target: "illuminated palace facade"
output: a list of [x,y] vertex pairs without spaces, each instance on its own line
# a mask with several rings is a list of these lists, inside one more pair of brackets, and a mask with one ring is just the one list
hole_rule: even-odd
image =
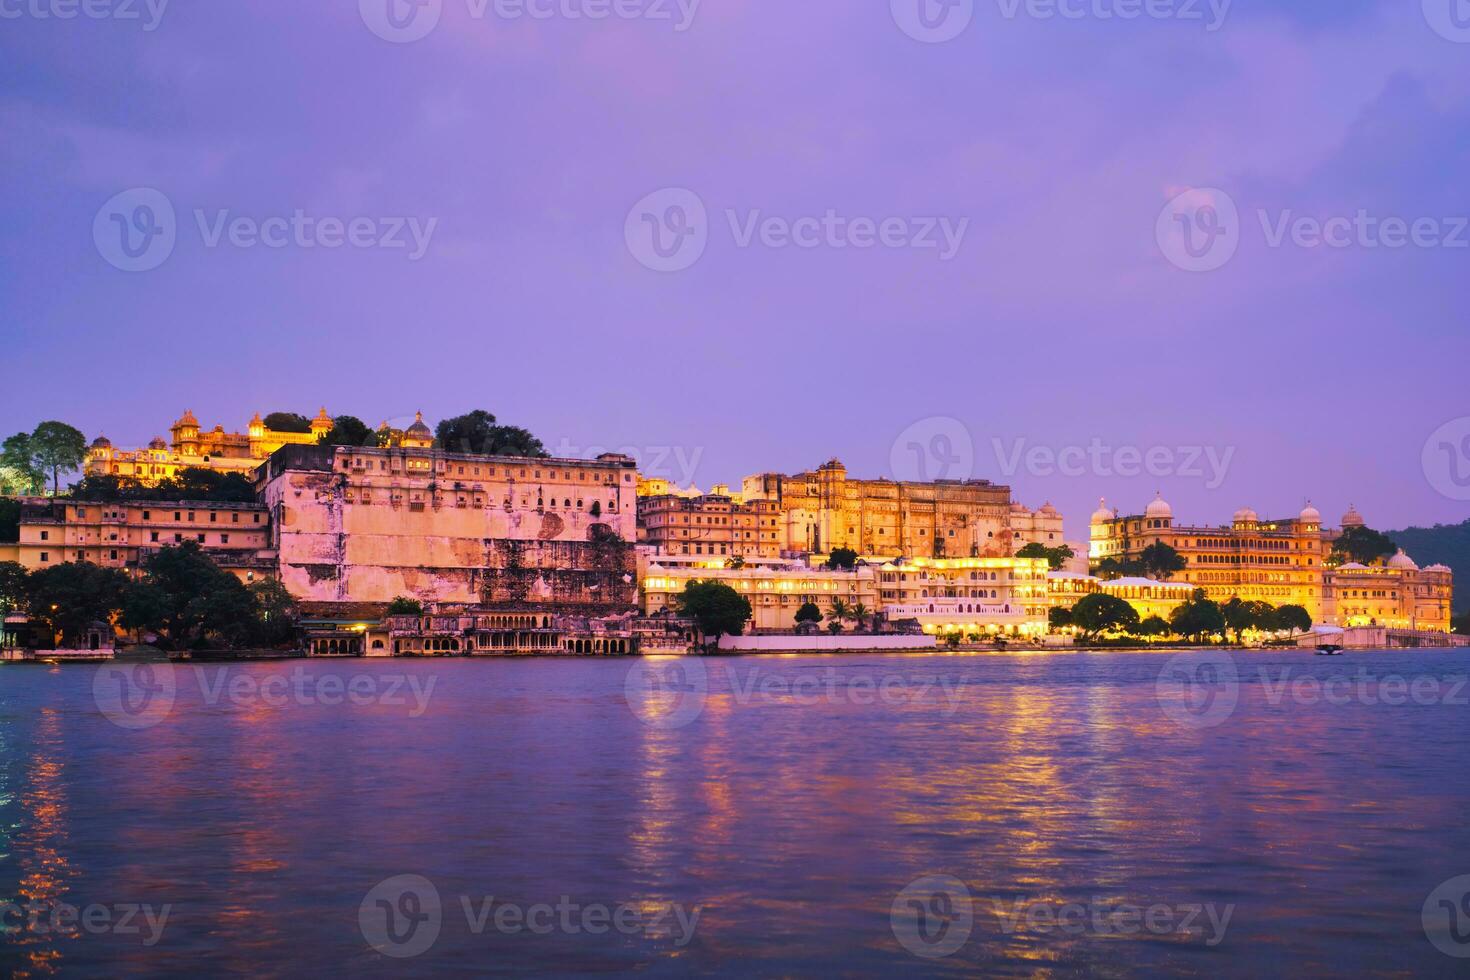
[[1049,504],[1034,512],[1013,503],[1010,488],[983,480],[921,482],[849,479],[845,466],[835,458],[812,472],[789,475],[766,473],[745,478],[742,496],[747,505],[764,500],[776,509],[781,551],[792,554],[823,554],[844,547],[872,559],[1006,557],[1033,540],[1051,547],[1063,544],[1062,516]]
[[333,422],[323,407],[305,433],[277,431],[266,427],[258,412],[250,421],[245,432],[227,432],[219,425],[205,431],[189,409],[170,428],[170,441],[157,436],[146,448],[130,450],[116,448],[105,436],[99,436],[90,446],[83,470],[87,476],[116,476],[150,484],[174,477],[181,469],[202,468],[252,477],[259,465],[275,451],[287,445],[314,445],[333,428]]
[[[1441,632],[1450,631],[1452,574],[1444,565],[1421,569],[1402,553],[1374,569],[1350,563],[1334,569],[1330,557],[1340,530],[1324,528],[1321,513],[1309,503],[1296,517],[1264,520],[1250,507],[1236,512],[1230,525],[1217,527],[1176,525],[1171,506],[1160,497],[1151,502],[1142,515],[1123,515],[1103,503],[1091,519],[1090,560],[1094,566],[1106,559],[1135,562],[1151,544],[1164,543],[1179,553],[1187,565],[1171,580],[1203,589],[1210,598],[1221,603],[1237,596],[1244,601],[1264,601],[1276,606],[1295,604],[1304,607],[1316,622],[1342,626],[1367,625]],[[1366,526],[1355,508],[1343,517],[1342,528]]]

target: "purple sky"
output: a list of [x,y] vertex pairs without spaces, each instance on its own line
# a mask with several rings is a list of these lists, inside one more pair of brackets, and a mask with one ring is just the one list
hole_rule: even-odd
[[[375,35],[356,0],[172,0],[151,32],[144,20],[39,17],[66,0],[0,0],[0,82],[0,309],[9,361],[0,424],[6,434],[55,416],[129,446],[162,432],[183,409],[239,429],[255,410],[353,413],[372,423],[422,410],[431,420],[482,406],[538,433],[551,448],[635,447],[656,470],[706,486],[763,470],[797,471],[839,455],[855,475],[892,474],[908,444],[974,447],[947,470],[1012,483],[1025,503],[1054,500],[1080,535],[1100,495],[1136,511],[1161,487],[1180,518],[1216,524],[1246,503],[1267,514],[1293,513],[1311,496],[1332,521],[1353,501],[1377,527],[1461,520],[1470,513],[1420,461],[1431,432],[1470,413],[1465,381],[1470,234],[1452,219],[1470,214],[1470,45],[1437,33],[1418,0],[1236,0],[1215,31],[1209,2],[1189,3],[1204,19],[1100,19],[1121,0],[1071,0],[1083,18],[1041,17],[1006,0],[974,0],[973,22],[943,44],[912,39],[883,0],[704,0],[683,32],[675,0],[657,0],[674,18],[544,19],[474,16],[477,0],[445,0],[437,28],[411,44]],[[210,246],[195,213],[263,220],[300,211],[314,218],[438,219],[421,259],[402,248]],[[966,228],[957,252],[909,247],[789,247],[739,239],[752,214],[791,220],[829,212],[919,231],[928,217]],[[1155,233],[1161,208],[1189,188],[1221,188],[1238,208],[1238,253],[1213,272],[1183,271]],[[177,211],[175,249],[152,271],[121,272],[99,248],[93,222],[113,196],[138,186],[159,190]],[[647,269],[624,235],[634,203],[667,187],[692,190],[707,209],[705,253],[681,272]],[[1414,220],[1462,247],[1309,247],[1269,237],[1283,219],[1352,216]],[[1092,453],[1063,474],[1024,452],[1090,445],[1154,450],[1159,475],[1126,476],[1130,459]],[[1228,463],[1219,486],[1207,455],[1194,468],[1180,447],[1207,447]],[[619,0],[644,12],[655,0]]]

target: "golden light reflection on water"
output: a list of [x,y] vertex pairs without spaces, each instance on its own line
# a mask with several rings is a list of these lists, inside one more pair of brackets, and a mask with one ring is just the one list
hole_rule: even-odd
[[[68,895],[74,874],[68,859],[68,805],[63,785],[65,749],[60,712],[49,706],[41,707],[35,727],[34,743],[26,765],[24,787],[20,795],[21,820],[12,851],[19,856],[20,874],[17,889],[17,904],[47,910],[56,908]],[[7,941],[22,948],[27,966],[16,970],[16,977],[55,975],[63,959],[63,943],[76,938],[75,927],[37,932],[25,927]]]

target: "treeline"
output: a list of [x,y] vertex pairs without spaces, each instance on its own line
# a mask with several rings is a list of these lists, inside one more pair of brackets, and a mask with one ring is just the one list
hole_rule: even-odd
[[1208,598],[1204,590],[1196,590],[1191,598],[1172,610],[1167,620],[1156,615],[1141,619],[1137,610],[1126,600],[1101,592],[1082,597],[1072,609],[1052,608],[1048,620],[1053,629],[1074,627],[1090,640],[1106,634],[1116,634],[1145,639],[1176,637],[1195,642],[1213,642],[1233,634],[1235,643],[1240,643],[1245,633],[1252,631],[1265,634],[1308,632],[1314,626],[1309,612],[1298,604],[1289,604],[1278,607],[1262,601],[1245,601],[1235,597],[1222,604]]
[[156,636],[159,647],[176,650],[281,646],[294,640],[298,614],[295,600],[277,580],[265,580],[248,586],[216,565],[195,542],[188,541],[156,552],[143,562],[141,577],[133,579],[120,570],[84,562],[64,563],[28,572],[16,562],[0,562],[0,611],[23,610],[44,639],[60,639],[62,646],[80,645],[95,622]]
[[255,487],[243,474],[192,467],[179,470],[174,477],[148,484],[132,478],[109,475],[90,475],[73,484],[70,495],[73,499],[85,501],[112,502],[128,501],[193,502],[222,502],[253,503],[256,499]]

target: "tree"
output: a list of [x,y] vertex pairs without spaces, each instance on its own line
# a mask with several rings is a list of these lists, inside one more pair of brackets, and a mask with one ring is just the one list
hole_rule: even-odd
[[1243,631],[1256,625],[1256,621],[1248,603],[1235,596],[1219,607],[1224,619],[1225,628],[1234,633],[1236,642],[1240,644]]
[[955,631],[945,633],[944,640],[948,649],[953,650],[958,648],[965,638],[962,633]]
[[830,569],[854,570],[859,556],[855,550],[844,548],[837,548],[831,552],[826,566]]
[[835,597],[830,604],[829,621],[829,629],[830,627],[830,622],[835,622],[840,624],[853,617],[852,609],[845,599],[839,597]]
[[1075,556],[1075,551],[1069,546],[1065,544],[1057,547],[1048,547],[1036,542],[1030,542],[1016,552],[1016,557],[1037,560],[1047,560],[1052,570],[1060,570],[1066,562]]
[[1057,606],[1048,609],[1048,622],[1050,629],[1054,632],[1074,625],[1073,611],[1063,607]]
[[826,628],[831,635],[835,636],[841,633],[843,628],[842,621],[832,617],[827,624]]
[[864,603],[858,602],[853,605],[850,610],[850,616],[860,630],[866,629],[868,620],[871,615],[871,612]]
[[1139,562],[1147,576],[1166,582],[1173,576],[1187,567],[1187,562],[1175,548],[1161,542],[1154,542],[1142,551]]
[[86,476],[72,486],[71,497],[81,500],[109,502],[131,500],[168,501],[203,501],[253,503],[257,497],[251,481],[240,473],[222,472],[201,467],[190,467],[179,470],[174,477],[162,479],[150,486],[132,478],[107,474]]
[[817,604],[807,601],[797,611],[795,615],[795,621],[798,626],[809,624],[815,625],[824,618]]
[[1287,604],[1276,609],[1275,624],[1277,630],[1285,630],[1292,634],[1310,631],[1313,625],[1312,617],[1306,608],[1297,604]]
[[122,604],[128,581],[124,572],[85,562],[60,564],[37,570],[26,576],[24,587],[26,604],[31,620],[47,627],[52,634],[60,634],[64,645],[81,645],[88,629],[96,622],[109,622]]
[[311,432],[311,420],[300,414],[288,412],[272,412],[263,419],[265,427],[276,432],[306,434]]
[[499,425],[494,414],[478,409],[464,415],[440,421],[436,428],[436,438],[442,448],[452,452],[471,454],[539,458],[548,456],[542,443],[526,429],[514,426]]
[[0,497],[0,543],[11,543],[19,541],[21,504],[18,499],[7,497]]
[[1093,593],[1079,600],[1072,611],[1074,623],[1090,638],[1107,631],[1128,631],[1140,624],[1138,613],[1127,601],[1104,593]]
[[737,570],[746,567],[746,560],[743,556],[737,555],[727,559],[724,564],[727,569]]
[[1208,598],[1203,589],[1196,589],[1192,598],[1174,609],[1170,615],[1170,625],[1176,634],[1196,640],[1202,637],[1223,633],[1226,628],[1225,616],[1218,604]]
[[1333,558],[1340,561],[1351,561],[1366,565],[1371,565],[1396,553],[1398,549],[1394,542],[1384,534],[1366,527],[1349,527],[1344,529],[1333,545]]
[[350,415],[343,415],[333,418],[333,428],[322,437],[320,445],[355,447],[376,447],[380,444],[378,434],[359,419]]
[[27,571],[19,562],[6,561],[0,563],[0,618],[24,604],[26,597],[26,585]]
[[1157,638],[1169,635],[1171,631],[1170,623],[1158,615],[1151,615],[1140,623],[1138,629],[1139,635],[1150,638]]
[[6,439],[0,447],[0,485],[0,492],[7,493],[14,492],[39,496],[44,491],[45,473],[36,466],[29,433],[20,432]]
[[705,581],[694,581],[687,584],[678,601],[680,612],[693,620],[699,632],[715,641],[722,635],[740,635],[753,613],[750,603],[729,586],[722,583]]
[[220,569],[193,540],[158,550],[144,562],[145,579],[132,583],[123,602],[123,622],[127,627],[160,633],[178,648],[201,645],[215,638],[233,647],[247,640],[258,625],[256,600],[236,577]]
[[400,596],[394,598],[389,604],[387,611],[387,616],[421,616],[423,612],[422,604],[418,600]]
[[40,423],[29,437],[29,446],[35,469],[52,474],[53,494],[59,494],[59,480],[61,472],[70,472],[81,467],[86,458],[87,444],[84,434],[68,424],[54,420]]
[[294,638],[299,614],[299,608],[295,599],[278,579],[264,579],[248,587],[256,608],[256,613],[261,622],[260,639],[270,646],[281,646]]
[[1461,634],[1470,634],[1470,613],[1466,613],[1452,620],[1452,627],[1454,633]]
[[1093,573],[1098,577],[1106,581],[1115,580],[1122,577],[1141,577],[1146,572],[1140,561],[1125,561],[1110,557],[1101,560],[1093,568]]

